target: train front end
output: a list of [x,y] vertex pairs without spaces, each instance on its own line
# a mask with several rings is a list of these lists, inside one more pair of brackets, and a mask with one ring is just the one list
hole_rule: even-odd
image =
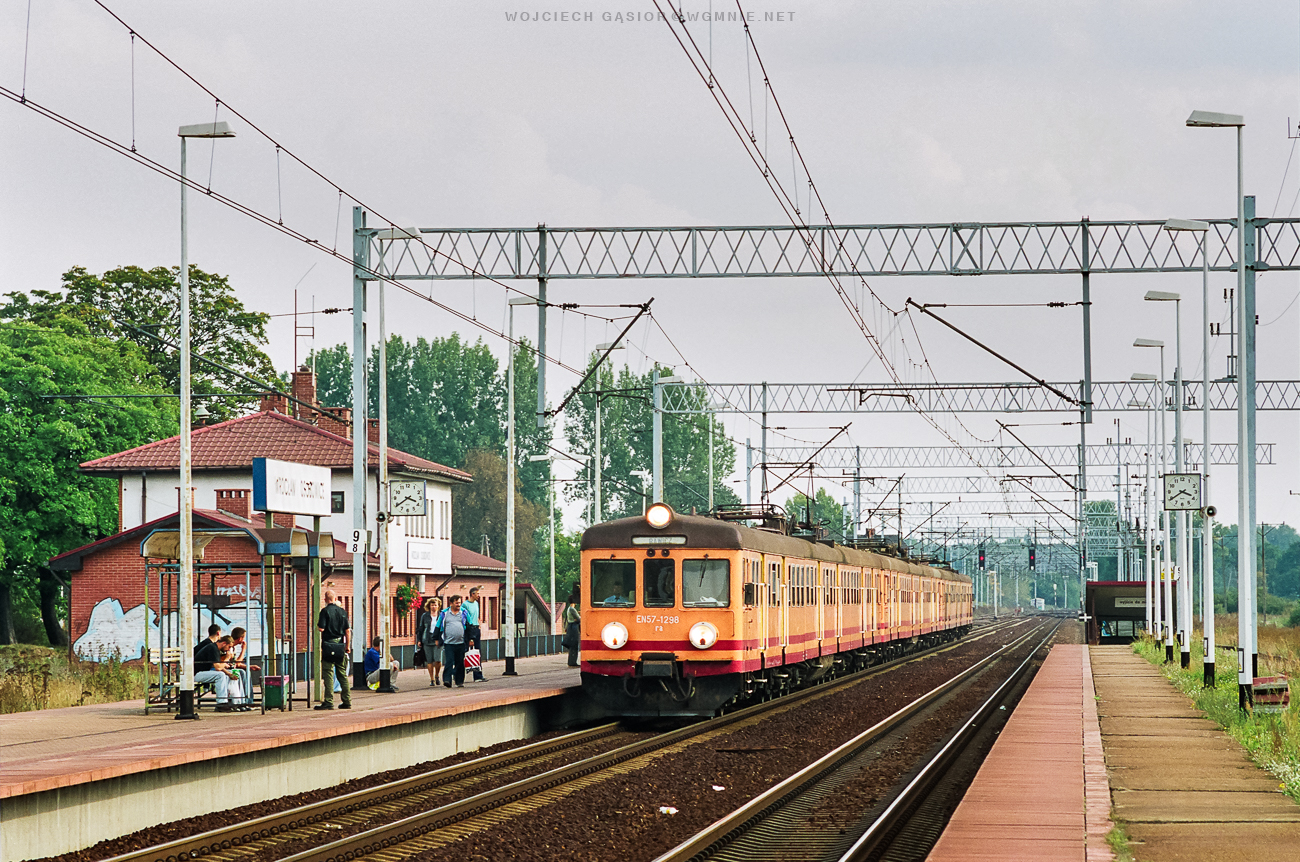
[[629,716],[711,716],[739,692],[746,667],[745,634],[742,623],[743,599],[740,532],[733,524],[705,517],[677,515],[667,504],[656,503],[641,517],[627,518],[593,526],[584,533],[581,548],[581,660],[583,689],[599,704],[615,714]]

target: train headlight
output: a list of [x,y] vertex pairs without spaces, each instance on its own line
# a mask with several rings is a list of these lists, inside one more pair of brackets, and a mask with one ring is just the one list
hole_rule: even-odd
[[607,648],[615,650],[623,647],[628,642],[628,630],[621,622],[608,622],[603,628],[601,634],[602,642]]
[[694,623],[689,631],[689,640],[696,649],[708,649],[716,643],[718,638],[718,630],[713,624],[706,621]]
[[668,526],[672,522],[674,514],[672,508],[664,503],[655,503],[648,508],[645,515],[645,519],[648,525],[656,529],[662,529]]

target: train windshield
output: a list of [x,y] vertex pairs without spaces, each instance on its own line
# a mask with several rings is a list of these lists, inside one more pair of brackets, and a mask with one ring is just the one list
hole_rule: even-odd
[[635,560],[592,560],[591,565],[591,593],[593,607],[632,607],[635,603],[635,576],[636,564]]
[[683,577],[682,590],[684,607],[729,607],[729,561],[724,559],[689,559],[683,561]]
[[643,564],[644,586],[643,602],[645,607],[673,607],[675,603],[675,561],[671,559],[646,559]]

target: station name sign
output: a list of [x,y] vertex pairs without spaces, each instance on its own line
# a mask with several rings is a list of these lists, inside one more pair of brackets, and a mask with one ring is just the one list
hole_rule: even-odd
[[329,468],[258,457],[253,459],[253,507],[256,511],[329,517],[331,513],[331,472]]

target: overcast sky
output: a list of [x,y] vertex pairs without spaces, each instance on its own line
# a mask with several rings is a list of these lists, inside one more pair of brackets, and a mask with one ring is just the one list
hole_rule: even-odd
[[[282,156],[278,184],[275,147],[224,111],[240,137],[191,149],[190,174],[321,241],[347,249],[351,199],[339,203],[338,187],[398,223],[427,227],[781,224],[782,212],[651,2],[224,2],[106,0],[108,7],[212,91],[330,179],[324,183]],[[1300,10],[1295,2],[910,3],[750,0],[754,38],[806,161],[837,224],[1233,216],[1235,188],[1233,133],[1184,127],[1193,108],[1245,114],[1246,186],[1263,216],[1296,214],[1300,168],[1287,127],[1300,120]],[[7,100],[0,102],[0,284],[6,290],[55,287],[67,268],[176,265],[180,251],[177,185]],[[176,126],[213,120],[214,101],[137,42],[123,28],[91,0],[39,0],[11,0],[0,0],[0,85],[62,114],[174,167],[180,162]],[[656,317],[699,374],[713,382],[839,382],[858,376],[871,353],[825,280],[553,282],[551,301],[632,302],[654,297]],[[191,261],[227,275],[248,305],[275,315],[292,311],[295,283],[303,308],[351,305],[351,268],[208,200],[192,196]],[[1189,300],[1184,328],[1187,377],[1200,376],[1200,275],[1094,276],[1094,378],[1111,381],[1156,368],[1155,356],[1130,347],[1135,336],[1175,340],[1169,307],[1140,301],[1145,289],[1180,290]],[[1078,308],[952,309],[948,317],[1048,380],[1076,380],[1082,375]],[[872,288],[895,310],[910,296],[927,303],[1077,301],[1078,276],[873,279]],[[738,23],[692,25],[729,96],[749,111],[775,165],[789,165],[789,147],[771,117]],[[1297,378],[1298,280],[1289,272],[1259,278],[1259,378]],[[1259,441],[1277,443],[1277,466],[1260,467],[1260,521],[1300,521],[1296,415],[1260,414]],[[1016,374],[929,321],[918,321],[925,354],[944,381],[1017,380]],[[393,294],[390,329],[410,338],[460,331],[501,351],[500,341],[414,298]],[[848,434],[856,445],[943,443],[943,438],[918,419],[860,415]],[[606,324],[556,313],[552,318],[552,349],[571,366],[611,333]],[[504,290],[433,282],[438,299],[503,328]],[[999,438],[992,415],[943,421],[965,443]],[[822,441],[840,417],[805,415],[782,419],[802,439]],[[293,362],[292,317],[273,322],[271,355],[284,370]],[[1213,502],[1234,522],[1235,469],[1217,470]],[[661,335],[646,329],[630,339],[652,357],[672,364],[677,355]],[[920,354],[908,324],[887,344],[901,370]],[[349,337],[341,315],[316,319],[316,345],[329,346]],[[1034,443],[1076,443],[1078,428],[1022,428]],[[1211,276],[1214,320],[1226,314],[1221,296],[1232,275]],[[1113,415],[1097,414],[1089,442],[1114,437]],[[1120,435],[1143,440],[1144,418],[1124,413]],[[727,426],[737,438],[758,437],[757,422],[734,418]],[[1233,440],[1233,417],[1215,416],[1216,438]],[[552,374],[553,401],[577,380]],[[1227,344],[1218,343],[1210,370],[1221,377]],[[522,21],[564,11],[579,20]],[[519,314],[519,329],[535,328],[535,314]],[[629,350],[629,364],[644,369],[645,355]],[[859,379],[884,380],[874,364]],[[1185,435],[1201,440],[1199,416]]]

